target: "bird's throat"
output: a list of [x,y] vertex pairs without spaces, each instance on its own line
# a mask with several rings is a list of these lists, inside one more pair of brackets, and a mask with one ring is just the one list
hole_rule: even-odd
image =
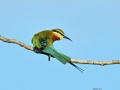
[[60,34],[56,33],[54,33],[53,36],[53,41],[60,40],[63,38]]

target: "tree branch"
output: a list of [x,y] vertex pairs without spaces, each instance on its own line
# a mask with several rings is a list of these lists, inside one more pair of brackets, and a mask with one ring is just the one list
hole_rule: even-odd
[[[115,60],[105,61],[91,60],[81,60],[71,59],[71,62],[74,63],[83,64],[87,64],[100,65],[102,66],[107,65],[116,64],[120,64],[120,60]],[[22,47],[23,47],[28,50],[34,51],[33,48],[33,47],[27,45],[21,42],[14,39],[8,39],[0,35],[0,40],[4,42],[17,44]]]
[[8,39],[0,35],[0,40],[4,41],[2,42],[12,43],[20,45],[20,46],[25,48],[26,49],[33,51],[33,48],[32,47],[25,44],[21,42],[14,39]]

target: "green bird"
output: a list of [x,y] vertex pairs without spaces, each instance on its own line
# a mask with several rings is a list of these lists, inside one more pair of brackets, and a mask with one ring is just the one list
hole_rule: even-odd
[[64,33],[61,29],[57,28],[50,30],[46,30],[39,32],[33,36],[32,41],[33,47],[34,45],[34,52],[43,54],[48,56],[48,60],[50,61],[50,57],[52,57],[58,59],[61,63],[65,64],[68,63],[75,67],[76,68],[80,71],[83,72],[84,70],[80,68],[71,62],[71,58],[70,57],[63,54],[59,52],[54,48],[53,43],[54,41],[63,39],[64,38],[68,39],[68,40],[72,41],[71,39],[64,35]]

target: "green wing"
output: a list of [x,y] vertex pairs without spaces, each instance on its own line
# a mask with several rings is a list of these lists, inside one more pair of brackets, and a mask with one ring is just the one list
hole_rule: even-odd
[[61,63],[66,64],[68,62],[70,62],[71,58],[57,51],[57,50],[50,46],[47,46],[43,51],[43,52],[48,53],[52,56],[60,61]]
[[[67,62],[70,61],[71,58],[63,54],[54,49],[54,47],[50,46],[50,44],[49,43],[51,42],[47,40],[47,38],[40,38],[39,41],[41,45],[42,52],[48,54],[49,57],[49,55],[59,60],[59,61],[62,62],[63,64],[66,64]],[[49,43],[48,43],[49,42]]]

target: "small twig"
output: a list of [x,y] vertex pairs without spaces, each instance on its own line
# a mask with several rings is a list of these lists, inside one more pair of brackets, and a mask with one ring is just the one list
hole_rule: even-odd
[[[72,64],[73,63],[83,64],[87,64],[100,65],[102,66],[107,65],[116,64],[120,64],[120,60],[117,60],[105,61],[91,60],[81,60],[71,59]],[[25,48],[25,49],[33,51],[33,47],[27,45],[21,42],[14,39],[8,39],[0,35],[0,40],[4,42],[18,44],[20,46]]]

